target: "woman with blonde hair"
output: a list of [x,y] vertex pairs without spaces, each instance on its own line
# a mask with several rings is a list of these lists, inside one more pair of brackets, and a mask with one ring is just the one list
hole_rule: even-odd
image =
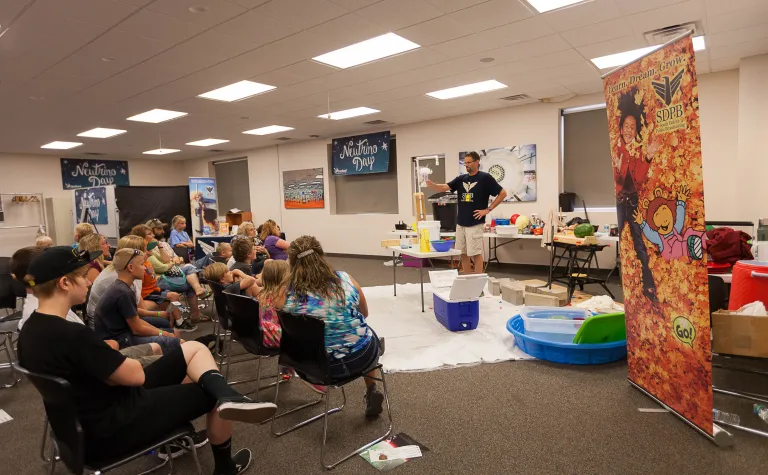
[[81,238],[78,242],[78,250],[92,252],[101,251],[101,255],[96,259],[88,263],[88,272],[86,276],[91,283],[95,281],[103,270],[107,267],[108,263],[105,259],[105,257],[110,257],[110,248],[103,235],[93,233]]
[[[371,368],[378,361],[380,350],[378,337],[367,324],[368,308],[364,293],[358,283],[346,272],[333,270],[325,259],[323,250],[318,240],[312,236],[302,236],[291,242],[288,253],[291,270],[284,294],[274,300],[275,307],[291,313],[312,316],[325,321],[325,343],[330,373],[335,378],[344,378]],[[382,412],[383,394],[376,389],[375,374],[371,372],[364,378],[367,387],[366,396],[366,417],[376,417]],[[325,387],[309,384],[315,392],[325,393]]]
[[186,230],[187,221],[185,217],[181,215],[176,215],[172,220],[172,229],[168,241],[171,246],[176,247],[194,248],[194,244]]
[[264,246],[273,260],[287,260],[288,258],[287,250],[289,249],[290,243],[282,239],[280,229],[276,222],[270,219],[264,222],[261,227],[260,239],[264,242]]

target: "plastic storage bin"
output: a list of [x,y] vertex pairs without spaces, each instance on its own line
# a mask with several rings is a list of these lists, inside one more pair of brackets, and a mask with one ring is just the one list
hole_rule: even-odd
[[479,322],[479,300],[473,300],[452,302],[445,300],[436,294],[433,294],[433,305],[436,318],[444,327],[451,331],[461,331],[472,330],[476,328]]
[[[591,313],[585,309],[554,307],[525,307],[520,310],[520,315],[523,321],[526,335],[540,340],[567,343],[571,343],[575,335],[583,323],[585,319],[590,317]],[[553,319],[552,316],[565,317],[561,319]]]
[[559,343],[535,339],[526,333],[522,316],[516,315],[507,322],[507,330],[514,335],[517,346],[523,351],[533,357],[557,363],[572,364],[603,364],[620,360],[627,356],[626,340],[601,344],[585,344]]

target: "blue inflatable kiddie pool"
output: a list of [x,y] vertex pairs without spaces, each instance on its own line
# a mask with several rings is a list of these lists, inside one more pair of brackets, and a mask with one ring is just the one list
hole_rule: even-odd
[[626,357],[627,353],[625,340],[601,344],[578,344],[547,341],[530,337],[525,334],[524,323],[521,315],[516,315],[507,322],[507,330],[514,335],[516,343],[521,350],[536,358],[557,363],[570,364],[603,364],[620,360]]

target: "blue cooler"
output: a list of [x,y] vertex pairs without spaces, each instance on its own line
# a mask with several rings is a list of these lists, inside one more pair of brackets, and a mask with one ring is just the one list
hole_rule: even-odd
[[433,303],[436,319],[450,331],[462,331],[475,329],[479,321],[479,299],[487,281],[487,274],[457,276],[451,285],[449,290],[445,288],[436,288],[433,295]]

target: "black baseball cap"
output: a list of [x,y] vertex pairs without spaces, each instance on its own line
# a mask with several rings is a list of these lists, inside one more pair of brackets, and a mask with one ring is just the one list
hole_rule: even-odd
[[42,284],[61,277],[86,265],[101,256],[102,251],[94,251],[92,252],[76,249],[69,246],[56,246],[47,249],[32,260],[26,272],[34,278],[29,283],[30,286]]

